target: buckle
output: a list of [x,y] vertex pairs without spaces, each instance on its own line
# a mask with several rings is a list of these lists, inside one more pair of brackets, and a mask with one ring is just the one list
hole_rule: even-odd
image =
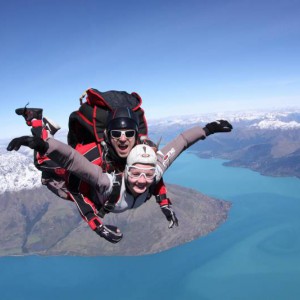
[[157,203],[163,202],[161,201],[167,199],[167,195],[165,194],[161,194],[163,195],[157,195],[155,196],[156,200]]

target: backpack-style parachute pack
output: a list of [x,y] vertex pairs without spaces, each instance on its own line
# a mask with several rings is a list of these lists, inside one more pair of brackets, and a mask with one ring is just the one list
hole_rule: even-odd
[[[68,144],[74,148],[79,144],[83,145],[95,142],[98,144],[104,140],[104,130],[106,127],[106,123],[109,112],[120,107],[128,107],[134,111],[138,118],[139,122],[139,137],[147,136],[148,132],[147,123],[145,118],[144,111],[141,107],[142,101],[141,97],[136,93],[134,92],[130,94],[124,91],[113,91],[101,92],[93,88],[89,88],[80,98],[80,106],[78,110],[71,113],[69,117],[69,121]],[[84,97],[86,101],[83,103]]]
[[[135,114],[138,120],[138,131],[140,142],[155,146],[148,138],[148,129],[144,111],[141,107],[142,101],[141,97],[136,93],[128,93],[124,91],[114,91],[101,92],[96,89],[90,88],[80,97],[80,108],[69,115],[69,121],[68,144],[74,148],[91,162],[96,165],[101,166],[104,172],[115,172],[117,184],[113,186],[113,190],[107,201],[103,205],[99,199],[90,199],[93,195],[89,185],[72,173],[66,173],[64,179],[67,183],[68,195],[77,205],[83,218],[89,223],[93,218],[104,217],[105,214],[113,210],[115,204],[119,199],[122,176],[124,169],[124,158],[114,160],[113,153],[109,153],[109,143],[105,143],[105,137],[104,132],[107,126],[107,120],[111,112],[118,108],[130,108]],[[166,199],[166,189],[162,180],[156,185],[151,187],[147,201],[153,193],[155,195],[159,203]]]
[[[107,120],[109,113],[117,108],[124,107],[130,108],[135,114],[138,120],[139,125],[138,129],[140,139],[147,138],[148,131],[147,124],[145,117],[144,111],[141,107],[142,101],[141,97],[136,93],[128,93],[124,91],[113,91],[101,92],[96,89],[90,88],[80,97],[80,106],[78,110],[71,113],[69,117],[69,121],[68,144],[74,148],[91,162],[97,165],[101,165],[102,169],[106,172],[110,170],[111,164],[102,159],[103,150],[101,145],[104,140],[104,131],[106,127]],[[85,212],[90,211],[90,206],[85,203],[89,200],[82,195],[82,191],[88,194],[89,188],[87,184],[83,182],[76,176],[72,174],[68,174],[67,181],[70,194],[75,202],[80,203],[80,209]],[[101,204],[97,202],[97,206],[102,208],[98,212],[102,217],[109,211],[108,206],[112,209],[118,199],[119,191],[117,188],[117,195],[114,191],[105,205],[105,213]],[[116,161],[113,170],[119,165]],[[119,175],[119,182],[123,178]]]

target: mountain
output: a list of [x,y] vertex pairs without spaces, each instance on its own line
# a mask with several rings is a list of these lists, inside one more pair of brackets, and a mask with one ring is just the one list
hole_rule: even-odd
[[0,174],[1,178],[0,191],[0,217],[2,224],[0,228],[0,256],[37,254],[44,255],[139,255],[159,252],[190,241],[207,234],[215,229],[226,220],[230,207],[230,203],[225,201],[210,198],[193,190],[173,185],[168,185],[168,195],[172,199],[173,205],[179,220],[179,227],[168,229],[168,223],[154,198],[150,199],[147,203],[137,209],[120,214],[110,214],[105,217],[105,224],[112,224],[120,227],[124,235],[122,241],[115,245],[109,243],[95,234],[81,218],[74,203],[70,201],[65,201],[57,197],[40,184],[40,173],[32,164],[32,151],[23,147],[19,152],[7,152],[3,145],[0,149]]
[[[188,150],[195,151],[200,157],[207,158],[215,157],[228,160],[224,165],[239,167],[245,167],[259,172],[262,174],[272,176],[293,176],[300,177],[300,169],[299,171],[300,159],[299,153],[300,145],[300,109],[294,108],[289,109],[258,111],[244,111],[191,115],[176,116],[163,119],[149,120],[149,129],[150,137],[153,141],[157,141],[163,136],[162,143],[166,143],[183,131],[195,125],[205,126],[206,123],[221,119],[225,119],[229,121],[233,124],[234,130],[229,134],[217,134],[210,136],[204,141],[197,143]],[[23,174],[25,168],[21,168],[17,173],[18,174],[13,183],[9,173],[10,164],[8,164],[8,160],[23,159],[17,154],[6,159],[6,150],[1,145],[7,144],[7,141],[0,141],[0,168],[8,169],[4,176],[4,181],[1,180],[0,187],[0,191],[12,184],[11,188],[18,187],[17,190],[30,185],[30,171],[35,168],[31,164],[27,174]],[[67,131],[60,130],[57,135],[59,139],[65,141]],[[28,165],[28,161],[24,160],[24,164]],[[21,148],[25,154],[26,150]]]
[[160,120],[152,121],[149,131],[153,133],[152,138],[155,142],[163,135],[163,143],[165,143],[186,129],[196,125],[205,126],[206,123],[221,119],[225,119],[229,121],[233,124],[234,130],[229,134],[215,134],[210,136],[205,140],[195,144],[188,150],[196,152],[201,158],[221,158],[229,161],[224,165],[239,167],[245,167],[259,172],[264,175],[275,176],[281,176],[300,177],[300,110],[291,109],[291,110],[247,112],[240,112],[217,114],[185,116],[175,117],[169,120]]
[[128,211],[118,215],[114,214],[107,215],[104,220],[106,224],[112,224],[118,226],[122,231],[124,236],[121,242],[117,244],[112,244],[95,234],[81,218],[73,202],[61,200],[44,187],[16,192],[7,192],[0,194],[0,216],[2,225],[0,229],[0,256],[37,254],[44,255],[85,255],[89,256],[104,255],[141,255],[159,252],[193,240],[214,230],[226,220],[230,207],[230,203],[222,200],[212,199],[193,190],[168,184],[168,193],[172,200],[174,209],[179,219],[179,227],[168,229],[168,223],[158,206],[153,198],[137,209]]
[[[0,255],[22,255],[26,254],[61,255],[138,255],[158,252],[187,242],[210,232],[216,228],[226,220],[231,204],[221,200],[213,199],[189,189],[177,186],[169,185],[169,193],[180,222],[180,226],[171,230],[167,229],[167,222],[153,199],[149,201],[140,208],[118,215],[110,214],[105,219],[105,223],[118,225],[124,234],[124,238],[118,245],[111,245],[91,231],[81,219],[73,203],[59,199],[40,185],[40,173],[35,168],[32,162],[32,150],[23,147],[19,152],[7,152],[5,148],[8,141],[0,141],[0,212],[2,223],[0,230]],[[227,119],[233,124],[234,130],[230,133],[212,135],[188,149],[201,157],[208,158],[215,157],[225,159],[225,165],[249,168],[266,175],[277,176],[296,176],[300,178],[300,110],[295,110],[255,112],[241,112],[174,117],[169,119],[149,121],[149,131],[154,142],[163,136],[163,144],[183,131],[195,125],[203,126],[209,122],[220,119]],[[65,140],[65,135],[60,133],[59,138]]]
[[160,119],[155,119],[149,120],[149,131],[156,134],[163,129],[168,129],[177,128],[182,126],[185,127],[190,127],[195,124],[200,124],[205,125],[206,123],[221,119],[225,119],[239,127],[253,127],[259,129],[300,129],[300,109],[292,109],[269,110],[237,111],[231,112],[199,114],[176,116]]
[[33,163],[33,151],[23,146],[19,152],[14,151],[8,153],[4,147],[0,147],[0,174],[1,178],[0,185],[0,193],[7,191],[20,191],[24,189],[29,189],[36,188],[41,186],[40,181],[40,173],[35,167]]

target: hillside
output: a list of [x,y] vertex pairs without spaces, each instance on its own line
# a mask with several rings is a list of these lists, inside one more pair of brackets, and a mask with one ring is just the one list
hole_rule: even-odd
[[159,252],[190,241],[207,234],[214,230],[226,220],[230,207],[230,202],[212,199],[193,190],[173,185],[168,185],[170,197],[179,220],[179,227],[168,229],[168,223],[159,208],[154,199],[149,200],[146,204],[135,210],[128,211],[119,215],[112,214],[107,216],[104,220],[106,224],[113,224],[120,227],[124,235],[122,241],[117,244],[110,244],[90,230],[86,223],[80,217],[74,203],[57,198],[44,187],[30,190],[23,190],[19,192],[6,192],[0,195],[0,217],[1,221],[0,234],[0,256],[39,254],[44,255],[84,255],[88,256],[105,255],[141,255]]

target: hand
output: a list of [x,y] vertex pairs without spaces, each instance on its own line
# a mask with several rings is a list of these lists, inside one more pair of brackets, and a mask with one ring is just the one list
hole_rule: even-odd
[[217,120],[217,121],[206,124],[206,125],[204,128],[206,135],[213,134],[219,132],[230,132],[233,128],[231,124],[228,121],[224,120]]
[[45,142],[42,138],[38,137],[28,136],[21,136],[23,137],[19,137],[12,140],[7,147],[7,150],[10,151],[14,150],[17,151],[19,150],[21,146],[26,146],[39,152],[42,154],[46,153],[48,149],[49,146],[47,142]]
[[95,229],[95,231],[98,235],[102,237],[108,241],[112,243],[117,243],[122,239],[123,235],[117,227],[112,225],[105,225],[101,224],[100,226]]
[[169,222],[169,226],[167,227],[171,228],[175,225],[176,226],[178,226],[178,220],[175,214],[175,213],[172,208],[171,205],[168,204],[161,207],[161,209],[163,213],[166,217]]

